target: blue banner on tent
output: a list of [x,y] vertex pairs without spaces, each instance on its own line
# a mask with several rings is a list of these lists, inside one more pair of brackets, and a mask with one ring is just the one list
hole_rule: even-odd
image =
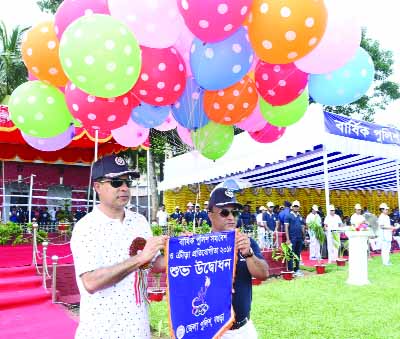
[[357,120],[342,116],[326,112],[324,113],[325,127],[326,131],[332,134],[362,140],[379,143],[386,144],[400,145],[400,130],[363,121]]
[[170,238],[168,244],[168,297],[170,326],[173,337],[179,339],[210,339],[219,336],[230,326],[234,319],[234,314],[231,306],[232,302],[232,289],[236,263],[235,230],[226,232],[218,232],[187,237]]

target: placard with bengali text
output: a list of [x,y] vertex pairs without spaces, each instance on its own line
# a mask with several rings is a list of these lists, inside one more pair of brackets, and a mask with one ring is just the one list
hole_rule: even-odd
[[218,338],[230,327],[234,320],[234,313],[232,307],[232,290],[237,258],[235,244],[235,231],[225,231],[191,236],[187,236],[169,239],[166,253],[168,257],[167,274],[169,320],[172,337],[178,339],[205,339]]

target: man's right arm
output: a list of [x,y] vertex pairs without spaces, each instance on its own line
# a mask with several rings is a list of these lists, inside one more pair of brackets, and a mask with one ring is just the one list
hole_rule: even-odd
[[142,266],[150,262],[164,246],[167,237],[163,236],[149,238],[147,241],[145,247],[141,253],[131,257],[120,263],[108,267],[100,268],[81,274],[82,283],[87,291],[91,294],[109,287],[119,282],[131,273],[137,270]]

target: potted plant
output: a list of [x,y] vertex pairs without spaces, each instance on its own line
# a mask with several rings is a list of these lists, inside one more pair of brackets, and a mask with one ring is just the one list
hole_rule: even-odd
[[317,263],[315,266],[317,275],[318,274],[324,274],[325,272],[326,265],[322,264],[321,262],[323,245],[326,239],[326,235],[321,225],[314,221],[312,221],[309,225],[309,230],[313,232],[320,245],[320,250],[318,254],[317,255]]
[[349,245],[349,241],[347,240],[342,243],[340,248],[339,251],[339,258],[336,260],[337,266],[345,266],[346,264],[347,259],[343,258],[345,252],[348,251]]
[[152,273],[154,278],[155,286],[153,287],[148,288],[147,295],[148,293],[148,299],[151,301],[159,302],[162,301],[163,297],[165,294],[165,289],[164,289],[160,287],[161,273]]
[[275,260],[280,260],[283,262],[281,263],[286,263],[286,271],[281,271],[281,274],[284,280],[292,280],[294,272],[288,270],[288,263],[291,259],[295,260],[299,260],[299,257],[294,253],[292,249],[292,245],[288,245],[287,243],[282,243],[279,249],[274,248],[273,252],[272,253],[272,259]]

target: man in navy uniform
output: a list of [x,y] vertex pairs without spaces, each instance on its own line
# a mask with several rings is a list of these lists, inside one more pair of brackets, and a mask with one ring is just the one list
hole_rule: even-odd
[[172,220],[176,220],[177,223],[180,224],[182,223],[183,214],[180,210],[179,206],[176,206],[175,208],[175,212],[173,212],[170,216],[170,217]]
[[252,230],[252,226],[256,223],[255,217],[250,211],[250,205],[247,204],[243,206],[243,210],[240,214],[237,224],[238,227],[242,227],[246,230]]
[[[252,297],[252,276],[263,281],[268,277],[268,266],[261,253],[257,242],[243,233],[238,232],[236,236],[236,246],[238,250],[238,258],[236,268],[236,274],[233,286],[232,306],[235,313],[235,321],[230,329],[222,337],[222,339],[257,339],[257,332],[250,318],[250,314]],[[233,191],[226,188],[221,187],[214,190],[211,194],[209,201],[209,215],[212,225],[212,232],[219,232],[231,230],[235,230],[237,224],[236,219],[242,206],[236,201]]]
[[183,220],[186,225],[189,225],[189,223],[194,221],[194,217],[195,213],[193,209],[194,206],[190,201],[187,205],[187,210],[184,214],[183,216]]
[[[304,235],[305,227],[305,221],[303,217],[299,213],[300,204],[297,200],[292,203],[292,211],[285,217],[284,226],[285,224],[286,242],[287,244],[292,246],[292,249],[299,259],[295,259],[295,264],[294,268],[295,276],[301,276],[305,275],[299,270],[299,264],[301,252],[303,244]],[[293,270],[293,259],[288,262],[288,269],[289,271]]]
[[290,210],[291,204],[289,201],[285,201],[284,204],[284,209],[279,212],[278,217],[280,226],[280,230],[281,232],[285,232],[285,228],[284,224],[285,222],[285,218],[290,214]]
[[205,201],[204,204],[204,208],[200,213],[200,227],[205,221],[208,226],[211,226],[211,224],[210,220],[208,216],[208,201]]
[[266,225],[270,231],[278,231],[279,225],[278,219],[274,212],[273,213],[274,207],[274,203],[272,202],[268,202],[267,205],[267,209],[263,215],[263,221],[266,221]]

